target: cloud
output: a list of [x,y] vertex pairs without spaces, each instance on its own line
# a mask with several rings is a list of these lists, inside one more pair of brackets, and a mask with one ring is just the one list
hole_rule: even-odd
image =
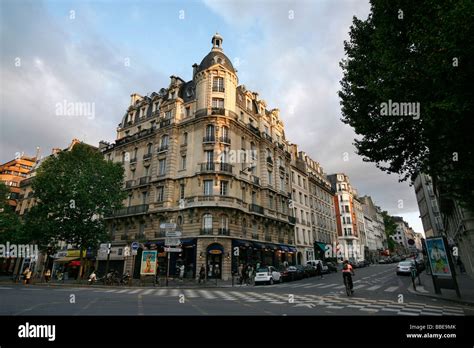
[[[40,145],[42,155],[48,155],[53,147],[66,147],[74,137],[95,145],[102,139],[114,139],[116,126],[125,112],[131,93],[138,90],[152,91],[157,82],[165,82],[166,78],[136,58],[126,49],[115,45],[99,36],[93,29],[94,16],[79,15],[86,12],[91,13],[87,8],[75,7],[76,15],[73,20],[67,16],[59,19],[52,16],[41,2],[27,3],[5,2],[2,6],[1,29],[2,35],[0,55],[1,63],[0,71],[2,84],[8,84],[7,88],[2,88],[0,96],[1,134],[1,145],[0,160],[6,161],[14,157],[15,152],[23,152],[33,155],[36,147]],[[57,105],[63,103],[87,103],[94,106],[95,115],[57,115]],[[125,64],[125,58],[130,58],[130,67]]]
[[[251,3],[247,1],[225,1],[207,0],[206,5],[215,13],[223,17],[233,30],[241,31],[248,39],[240,44],[240,53],[239,82],[246,85],[248,89],[259,92],[259,96],[266,101],[270,108],[276,107],[280,108],[288,140],[299,144],[299,148],[321,163],[327,173],[344,172],[350,177],[351,182],[361,195],[370,194],[376,203],[394,215],[407,214],[410,223],[421,231],[421,221],[413,217],[419,211],[413,189],[406,183],[399,183],[397,175],[389,175],[377,169],[373,163],[365,163],[355,152],[353,141],[356,136],[352,129],[340,121],[341,116],[339,100],[337,93],[342,74],[339,64],[344,55],[343,41],[348,39],[348,33],[354,15],[362,19],[366,19],[370,9],[370,3],[362,1],[279,1],[270,3],[266,1]],[[246,29],[259,32],[253,35],[245,35]],[[344,153],[349,155],[349,161],[344,160]]]

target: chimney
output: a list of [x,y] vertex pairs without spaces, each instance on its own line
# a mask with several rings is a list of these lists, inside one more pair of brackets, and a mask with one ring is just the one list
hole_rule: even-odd
[[198,64],[195,63],[192,65],[193,69],[193,80],[195,76],[198,68]]

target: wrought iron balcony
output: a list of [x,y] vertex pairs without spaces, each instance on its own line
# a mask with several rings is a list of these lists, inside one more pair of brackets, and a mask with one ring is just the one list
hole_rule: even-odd
[[255,176],[253,176],[252,179],[254,184],[259,185],[260,185],[260,178]]
[[264,208],[262,206],[255,204],[251,204],[249,205],[249,209],[251,212],[255,212],[263,215],[264,213]]
[[225,115],[225,109],[223,108],[217,108],[213,107],[212,109],[211,107],[211,115]]
[[231,140],[230,137],[226,136],[221,136],[219,139],[220,142],[223,143],[227,144],[231,144]]
[[125,188],[127,188],[127,189],[132,187],[134,184],[134,180],[129,180],[125,182]]
[[131,164],[134,163],[138,162],[137,161],[137,157],[136,156],[132,158],[131,157],[130,162]]
[[214,143],[216,140],[215,136],[213,135],[208,135],[203,137],[203,143]]
[[171,124],[171,120],[170,119],[167,119],[160,121],[160,128],[162,128],[170,125]]
[[201,228],[200,231],[200,235],[212,235],[213,233],[213,229],[211,228]]
[[139,182],[138,185],[145,185],[149,183],[150,179],[150,177],[148,176],[143,177],[139,178]]
[[135,215],[144,214],[148,212],[148,209],[149,205],[147,204],[140,204],[142,205],[137,205],[131,206],[114,211],[111,217],[118,217],[131,215]]
[[258,128],[253,126],[254,125],[248,124],[248,127],[255,135],[260,136],[261,136],[261,134]]
[[230,236],[230,230],[226,228],[219,228],[218,233],[220,235]]
[[203,172],[215,172],[228,173],[232,174],[233,172],[233,165],[229,164],[230,163],[212,162],[206,162],[200,164],[200,171]]
[[268,164],[272,164],[273,166],[273,161],[271,157],[269,155],[266,160]]
[[215,163],[213,162],[205,162],[200,164],[201,168],[200,171],[202,172],[211,171],[215,171]]
[[224,92],[225,90],[226,89],[222,86],[213,86],[212,89],[213,92]]
[[151,159],[152,157],[152,153],[147,153],[143,155],[143,159],[146,160]]
[[169,146],[168,144],[163,144],[165,145],[161,145],[158,150],[158,152],[163,152],[168,150]]

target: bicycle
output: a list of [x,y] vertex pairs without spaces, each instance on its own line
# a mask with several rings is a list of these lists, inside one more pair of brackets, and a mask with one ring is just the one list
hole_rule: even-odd
[[349,296],[353,295],[354,291],[352,290],[351,289],[349,280],[348,282],[348,277],[344,277],[344,283],[346,291],[347,296]]

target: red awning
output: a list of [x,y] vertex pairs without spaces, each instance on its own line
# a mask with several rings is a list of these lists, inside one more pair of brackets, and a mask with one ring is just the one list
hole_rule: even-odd
[[69,264],[69,266],[73,266],[72,267],[76,266],[80,266],[80,261],[71,261]]

